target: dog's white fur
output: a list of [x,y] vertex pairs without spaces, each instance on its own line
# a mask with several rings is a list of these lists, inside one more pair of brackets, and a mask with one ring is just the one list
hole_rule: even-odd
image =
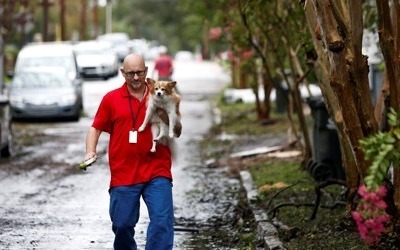
[[[155,152],[157,142],[170,145],[170,150],[173,145],[174,144],[170,141],[175,137],[173,129],[177,122],[180,122],[180,110],[179,112],[180,97],[175,90],[176,81],[156,81],[150,78],[146,79],[150,90],[150,94],[147,103],[147,107],[145,117],[143,122],[137,131],[142,132],[150,121],[151,123],[151,129],[153,137],[153,142],[151,152]],[[162,108],[167,112],[169,121],[169,125],[163,122],[157,113],[156,108]]]

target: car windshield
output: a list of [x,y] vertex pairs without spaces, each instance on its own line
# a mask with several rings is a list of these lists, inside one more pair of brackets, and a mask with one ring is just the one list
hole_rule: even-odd
[[62,67],[68,72],[74,71],[74,66],[69,58],[63,57],[59,56],[61,57],[27,57],[17,63],[19,63],[18,68],[22,69],[26,68],[35,67],[39,67],[46,66],[44,67],[58,66]]
[[109,53],[106,49],[94,48],[90,49],[83,49],[75,50],[76,52],[76,54],[81,55],[86,55],[101,54],[105,54]]
[[58,73],[54,72],[21,72],[15,76],[12,84],[14,88],[59,88],[71,86],[71,84],[67,77],[63,74],[59,72]]
[[119,34],[113,35],[112,34],[110,35],[100,36],[98,40],[105,41],[109,42],[113,44],[113,46],[122,45],[126,44],[129,40],[129,38],[127,36],[123,35],[117,35]]

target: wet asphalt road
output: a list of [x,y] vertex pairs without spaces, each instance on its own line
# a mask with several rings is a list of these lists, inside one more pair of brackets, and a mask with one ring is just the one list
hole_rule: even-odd
[[[112,249],[113,236],[108,213],[108,194],[109,174],[107,162],[107,150],[108,134],[102,133],[97,151],[103,155],[86,173],[75,168],[84,156],[85,144],[85,136],[102,95],[108,91],[121,85],[123,79],[119,76],[104,82],[95,80],[85,82],[84,87],[85,108],[86,116],[77,122],[17,123],[13,125],[15,136],[20,143],[15,146],[16,150],[14,156],[9,159],[0,159],[0,238],[0,249]],[[224,243],[205,233],[211,228],[229,226],[236,200],[235,195],[239,187],[239,180],[226,177],[223,169],[207,169],[201,157],[197,143],[207,131],[213,121],[211,97],[218,92],[229,79],[215,63],[203,63],[186,62],[175,64],[175,75],[182,98],[181,108],[183,128],[182,136],[177,140],[178,150],[178,157],[173,166],[174,186],[174,198],[176,225],[175,249],[233,249],[223,247]],[[136,228],[136,239],[140,250],[144,248],[148,217],[145,205],[141,205],[141,217]]]

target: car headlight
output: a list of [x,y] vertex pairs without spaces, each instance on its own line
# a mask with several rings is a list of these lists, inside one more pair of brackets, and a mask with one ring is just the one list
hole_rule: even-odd
[[59,100],[58,103],[60,106],[71,105],[75,104],[77,100],[77,98],[75,94],[65,94],[67,95],[62,95]]
[[23,97],[16,95],[10,95],[9,99],[10,103],[11,108],[12,107],[21,108],[25,107],[25,102]]

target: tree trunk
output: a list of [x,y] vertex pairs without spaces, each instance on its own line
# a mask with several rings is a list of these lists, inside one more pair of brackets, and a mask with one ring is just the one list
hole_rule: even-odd
[[348,205],[352,205],[353,198],[369,166],[359,145],[359,140],[377,131],[377,123],[374,118],[372,100],[369,90],[367,59],[361,54],[361,42],[363,30],[361,0],[334,1],[330,0],[306,0],[304,6],[308,23],[313,32],[313,40],[318,56],[317,74],[321,82],[321,89],[329,112],[337,126],[346,176],[348,191]]
[[[398,23],[400,20],[400,9],[398,1],[390,1],[393,4],[389,5],[389,1],[386,1],[377,0],[376,3],[378,11],[378,26],[379,40],[385,63],[386,68],[385,73],[385,79],[388,84],[389,105],[399,113],[400,107],[400,88],[399,84],[400,80],[400,29]],[[400,211],[400,170],[399,166],[394,166],[394,178],[393,183],[395,192],[394,193],[394,199],[397,211]],[[388,110],[387,106],[383,109]]]

